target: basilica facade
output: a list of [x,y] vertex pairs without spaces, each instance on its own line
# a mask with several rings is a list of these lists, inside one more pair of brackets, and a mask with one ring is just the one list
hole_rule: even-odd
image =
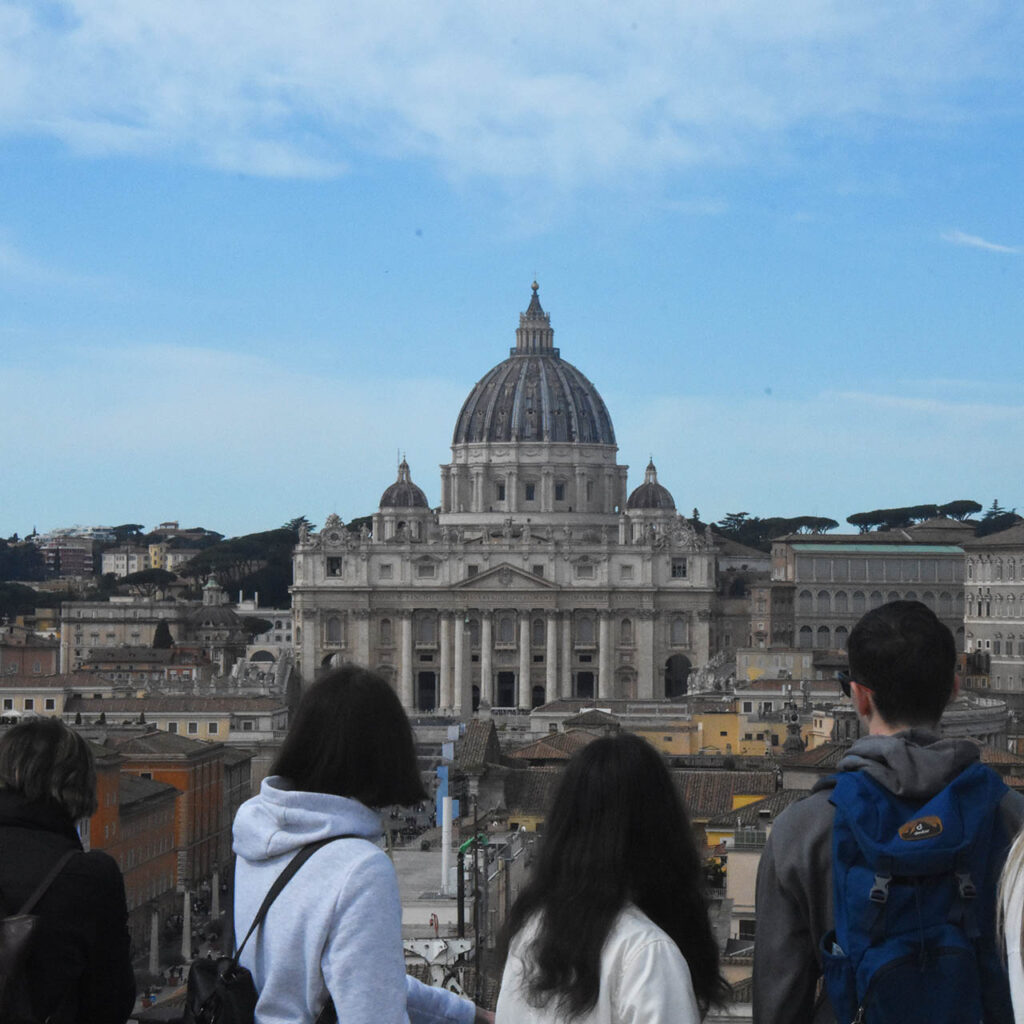
[[611,416],[593,384],[560,354],[535,282],[528,309],[521,316],[511,352],[474,386],[456,418],[449,463],[441,467],[441,506],[432,510],[403,459],[395,482],[384,491],[370,529],[353,531],[332,514],[317,533],[303,532],[294,554],[293,604],[297,660],[307,684],[325,667],[347,661],[368,665],[392,681],[406,709],[467,715],[483,702],[493,708],[528,709],[556,699],[655,699],[685,694],[715,652],[716,554],[709,531],[696,530],[676,510],[674,500],[649,463],[642,483],[629,493],[626,466],[620,464]]

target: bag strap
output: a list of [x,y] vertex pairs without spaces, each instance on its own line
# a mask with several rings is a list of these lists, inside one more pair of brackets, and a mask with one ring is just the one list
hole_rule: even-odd
[[61,856],[31,894],[18,912],[18,916],[29,914],[51,885],[63,868],[79,851],[75,850],[69,850]]
[[255,930],[262,922],[271,905],[287,884],[309,858],[322,847],[339,839],[352,838],[366,838],[353,834],[331,836],[309,844],[301,848],[277,877],[264,899],[245,937],[232,958],[237,963],[247,942]]

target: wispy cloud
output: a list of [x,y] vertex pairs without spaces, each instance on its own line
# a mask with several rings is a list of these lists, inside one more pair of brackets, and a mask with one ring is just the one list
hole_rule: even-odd
[[518,0],[503,4],[467,5],[456,0],[377,2],[373,0],[299,0],[286,6],[266,0],[96,2],[69,0],[58,6],[0,0],[0,132],[54,135],[82,152],[168,155],[221,168],[271,176],[314,177],[339,173],[362,154],[425,158],[452,176],[485,175],[509,181],[534,178],[565,184],[700,165],[748,162],[785,143],[790,133],[815,126],[834,134],[847,122],[860,131],[873,119],[947,117],[974,83],[996,79],[1021,82],[1017,57],[1024,34],[1024,9],[1011,0],[976,5],[944,0],[925,6],[914,0],[848,5],[836,0],[790,0],[786,5],[764,5],[748,0],[639,1],[628,8],[596,0],[573,6]]
[[14,241],[0,227],[0,288],[6,285],[29,286],[48,286],[71,287],[92,286],[100,283],[98,279],[79,274],[49,265],[35,257]]
[[967,234],[958,230],[943,233],[942,239],[953,244],[981,249],[987,251],[1008,254],[1021,254],[1024,250],[1019,246],[1009,246],[992,242],[977,236]]

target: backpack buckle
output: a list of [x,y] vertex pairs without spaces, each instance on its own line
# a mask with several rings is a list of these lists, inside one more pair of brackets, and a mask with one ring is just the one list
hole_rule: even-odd
[[957,872],[956,875],[958,886],[959,896],[964,899],[974,899],[977,894],[976,887],[971,878],[970,874],[966,872],[962,873]]
[[889,875],[876,874],[869,895],[869,899],[873,902],[883,904],[887,902],[888,896],[888,889],[893,877]]

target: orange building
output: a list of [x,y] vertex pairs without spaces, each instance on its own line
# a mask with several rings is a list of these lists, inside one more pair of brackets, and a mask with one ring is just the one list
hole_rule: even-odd
[[178,792],[174,828],[177,857],[175,884],[179,892],[197,888],[202,882],[211,880],[215,869],[223,872],[228,864],[222,862],[224,832],[231,824],[225,821],[225,805],[223,788],[225,748],[222,744],[191,740],[183,736],[153,729],[145,733],[111,728],[106,732],[105,745],[117,751],[123,758],[122,772],[173,786]]

